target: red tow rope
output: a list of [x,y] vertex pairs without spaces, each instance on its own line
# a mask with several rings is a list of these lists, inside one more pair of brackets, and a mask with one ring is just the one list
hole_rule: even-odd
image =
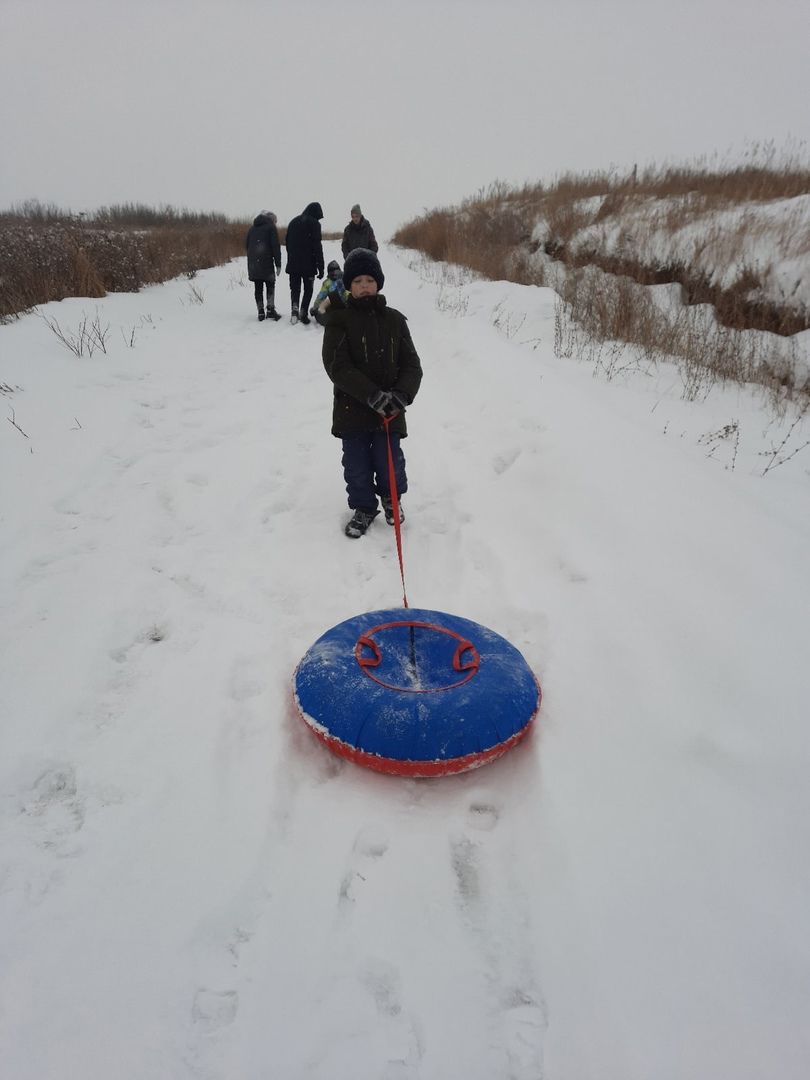
[[406,593],[402,547],[401,528],[399,506],[399,502],[390,433],[390,425],[394,417],[383,417],[387,441],[389,484],[396,542],[403,592],[403,605],[406,610],[409,606]]

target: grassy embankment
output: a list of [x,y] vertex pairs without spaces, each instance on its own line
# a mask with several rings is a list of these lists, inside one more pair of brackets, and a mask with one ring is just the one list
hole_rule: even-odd
[[710,169],[699,166],[652,168],[623,177],[613,173],[567,174],[548,185],[538,183],[517,188],[498,182],[457,206],[435,209],[402,226],[392,239],[433,259],[459,265],[486,277],[555,288],[560,298],[556,339],[559,353],[580,355],[601,341],[636,346],[635,355],[648,359],[675,358],[682,367],[687,395],[696,396],[720,379],[765,386],[776,401],[810,398],[806,334],[803,346],[796,335],[810,328],[810,167],[791,161],[777,166],[771,159],[728,169]]

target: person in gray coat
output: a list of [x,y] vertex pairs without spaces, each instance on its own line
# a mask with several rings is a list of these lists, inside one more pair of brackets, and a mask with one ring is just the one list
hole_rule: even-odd
[[351,210],[351,220],[344,230],[342,242],[342,252],[345,259],[351,251],[357,248],[362,248],[377,253],[378,246],[371,223],[363,216],[360,204],[355,204]]

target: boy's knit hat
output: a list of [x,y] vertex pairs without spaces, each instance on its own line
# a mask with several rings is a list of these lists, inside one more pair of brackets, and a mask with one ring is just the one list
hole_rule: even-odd
[[362,217],[362,212],[361,208],[359,204],[354,204],[351,209],[351,215],[356,213]]
[[341,269],[340,264],[335,260],[331,260],[327,266],[327,275],[330,279],[335,280],[339,279],[341,276]]
[[355,277],[363,275],[371,276],[376,282],[379,290],[383,289],[384,282],[384,275],[379,261],[375,253],[368,249],[362,248],[355,248],[348,255],[345,262],[343,273],[343,280],[345,288],[350,290],[351,284]]

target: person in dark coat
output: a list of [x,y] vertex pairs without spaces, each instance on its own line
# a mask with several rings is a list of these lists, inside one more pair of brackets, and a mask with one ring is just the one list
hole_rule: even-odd
[[276,321],[281,318],[274,307],[274,296],[276,273],[281,273],[281,252],[276,223],[276,214],[263,210],[255,219],[247,235],[245,244],[247,256],[249,281],[254,282],[254,292],[259,322],[265,319],[264,292],[266,287],[267,299],[266,317]]
[[[288,223],[285,243],[287,251],[287,272],[290,278],[291,304],[291,316],[293,324],[299,320],[305,324],[309,322],[308,312],[313,292],[315,276],[324,277],[324,258],[322,246],[320,220],[324,217],[320,202],[309,203],[303,212]],[[303,296],[300,294],[303,284]],[[299,310],[299,299],[302,303]]]
[[344,258],[353,250],[357,248],[365,248],[377,254],[378,246],[371,223],[366,220],[359,205],[355,204],[351,210],[351,220],[344,230],[342,242],[342,251]]
[[[398,497],[408,490],[404,456],[399,442],[408,435],[404,410],[411,405],[421,385],[422,369],[404,314],[388,306],[385,297],[379,292],[385,280],[377,255],[368,249],[354,249],[346,260],[342,277],[349,294],[345,308],[329,309],[324,317],[323,364],[334,386],[333,397],[332,435],[342,439],[344,475],[350,508],[355,512],[345,528],[345,535],[354,538],[362,536],[379,513],[379,495],[388,524],[395,524],[388,470],[388,444],[390,439]],[[400,505],[400,521],[405,520]]]

